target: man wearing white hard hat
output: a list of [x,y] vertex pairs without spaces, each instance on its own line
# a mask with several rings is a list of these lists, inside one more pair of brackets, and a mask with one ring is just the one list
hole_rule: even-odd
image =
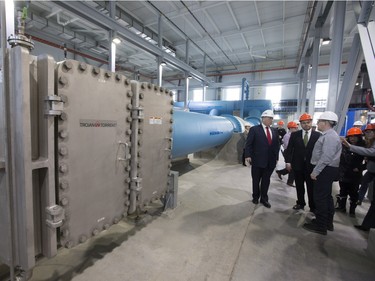
[[251,164],[252,186],[253,186],[252,201],[255,204],[262,203],[265,207],[270,208],[271,206],[268,200],[268,191],[270,183],[270,178],[276,166],[278,159],[280,146],[278,134],[277,130],[271,127],[272,121],[273,123],[274,114],[272,110],[266,110],[261,114],[262,124],[252,127],[248,136],[245,149],[245,159],[247,163]]
[[353,127],[362,128],[364,124],[360,121],[356,121],[353,123]]
[[327,230],[333,231],[334,227],[333,225],[334,205],[332,195],[332,185],[334,180],[338,178],[339,166],[342,147],[340,138],[333,128],[338,123],[338,116],[333,112],[329,111],[325,111],[320,116],[317,123],[318,129],[322,134],[316,142],[312,153],[311,162],[314,167],[310,177],[314,180],[314,193],[315,213],[316,219],[304,224],[303,228],[309,231],[324,235],[327,235]]

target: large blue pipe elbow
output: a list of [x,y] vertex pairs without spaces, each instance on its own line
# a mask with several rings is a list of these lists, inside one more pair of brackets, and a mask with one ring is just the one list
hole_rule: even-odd
[[211,148],[218,145],[225,144],[232,136],[234,128],[231,122],[227,119],[223,117],[213,116],[197,113],[187,112],[180,110],[174,110],[173,134],[172,157],[175,158],[187,155],[191,153],[200,151]]

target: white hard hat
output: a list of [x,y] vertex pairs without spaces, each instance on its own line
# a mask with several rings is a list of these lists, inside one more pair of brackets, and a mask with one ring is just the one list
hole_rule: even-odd
[[248,122],[244,122],[244,126],[246,127],[247,126],[251,127],[251,124]]
[[338,122],[338,117],[334,112],[330,111],[326,111],[324,112],[320,115],[319,120],[324,120]]
[[274,114],[272,110],[266,110],[262,113],[261,117],[269,117],[274,118]]
[[353,125],[354,126],[363,126],[363,123],[360,121],[355,121]]

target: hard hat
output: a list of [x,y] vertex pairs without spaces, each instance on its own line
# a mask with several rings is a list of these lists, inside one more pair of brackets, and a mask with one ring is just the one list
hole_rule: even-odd
[[293,128],[298,128],[298,126],[295,122],[291,121],[289,123],[288,121],[287,127],[288,129]]
[[262,113],[261,117],[267,117],[274,118],[274,114],[272,110],[266,110]]
[[364,130],[364,131],[371,130],[375,130],[375,124],[371,123],[369,124],[367,124],[365,129]]
[[300,116],[299,121],[313,120],[311,119],[313,119],[310,114],[306,113],[304,113]]
[[284,121],[282,120],[280,120],[280,122],[279,120],[277,124],[280,125],[284,125]]
[[300,121],[296,119],[297,120],[292,121],[295,122],[298,126],[300,123]]
[[346,134],[347,138],[349,136],[362,135],[362,130],[360,128],[356,127],[354,127],[350,128],[347,132],[347,136]]
[[249,122],[245,122],[244,125],[244,127],[251,127],[251,126]]
[[354,126],[363,126],[364,124],[360,121],[355,121],[353,125]]
[[334,112],[330,111],[326,111],[324,112],[320,115],[319,120],[324,120],[338,122],[338,117]]

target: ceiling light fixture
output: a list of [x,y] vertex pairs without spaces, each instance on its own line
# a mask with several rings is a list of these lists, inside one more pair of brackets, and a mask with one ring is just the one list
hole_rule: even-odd
[[164,66],[168,65],[164,62],[160,62],[162,63],[160,65],[164,67]]
[[331,41],[331,39],[329,38],[323,38],[322,41],[321,45],[329,45]]
[[116,44],[120,44],[121,42],[121,41],[118,37],[114,37],[116,38],[113,38],[112,42]]

